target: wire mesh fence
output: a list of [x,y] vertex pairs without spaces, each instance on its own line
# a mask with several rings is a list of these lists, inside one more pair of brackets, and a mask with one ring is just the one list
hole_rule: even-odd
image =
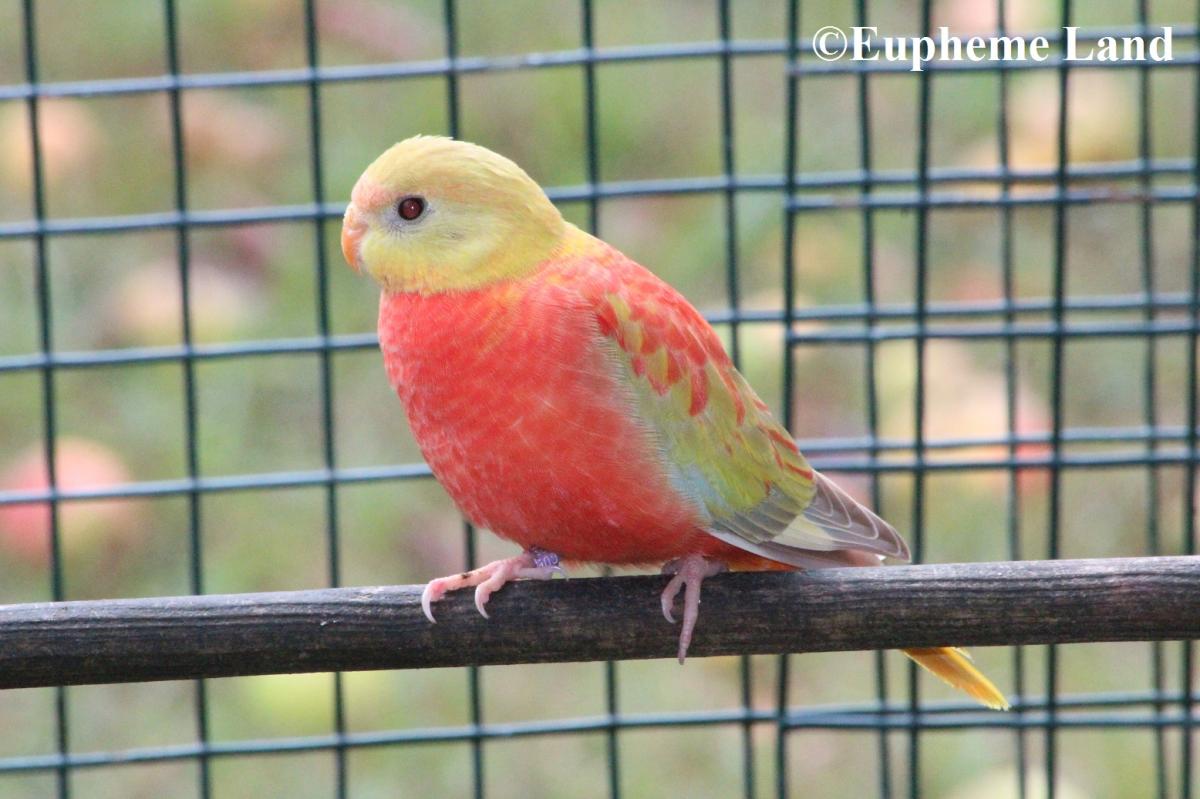
[[[0,106],[8,198],[1,201],[0,452],[10,463],[0,495],[3,601],[413,581],[476,562],[496,544],[456,519],[406,438],[376,357],[369,296],[341,267],[333,245],[349,185],[376,151],[412,132],[446,132],[516,154],[572,219],[609,239],[681,287],[718,327],[731,352],[820,468],[841,473],[909,536],[916,560],[1043,558],[1196,552],[1197,334],[1200,327],[1200,89],[1196,3],[1062,5],[1038,12],[1006,2],[885,7],[840,3],[668,4],[652,11],[598,2],[547,5],[262,3],[253,8],[23,2],[0,11]],[[1015,701],[1012,714],[989,714],[941,693],[893,655],[748,656],[698,665],[624,664],[470,668],[463,672],[256,679],[13,692],[0,698],[0,792],[7,796],[373,796],[432,789],[483,794],[642,795],[671,783],[684,793],[757,796],[864,791],[882,796],[1191,795],[1195,785],[1194,649],[1189,642],[977,652]],[[819,60],[809,37],[827,23],[932,32],[936,26],[1047,36],[1053,55],[1041,63],[934,63],[914,74],[904,64]],[[1100,65],[1062,58],[1065,25],[1093,45],[1105,34],[1156,36],[1164,23],[1174,27],[1174,61]]]

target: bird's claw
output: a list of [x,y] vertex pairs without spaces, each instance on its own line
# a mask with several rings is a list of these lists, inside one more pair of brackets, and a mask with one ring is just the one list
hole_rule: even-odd
[[439,578],[429,582],[424,589],[421,598],[421,605],[425,616],[432,623],[437,623],[431,608],[432,603],[441,599],[445,594],[448,589],[443,584],[447,578]]
[[491,618],[484,608],[492,594],[508,582],[517,579],[550,579],[555,574],[565,574],[557,554],[535,548],[517,556],[492,562],[471,571],[432,580],[426,586],[422,594],[421,603],[425,616],[432,622],[436,623],[432,610],[432,603],[440,601],[448,592],[475,586],[475,605],[480,614],[486,618]]
[[672,624],[676,622],[672,612],[675,599],[681,589],[684,589],[684,611],[678,649],[678,659],[681,664],[685,661],[692,637],[695,624],[698,618],[700,598],[700,587],[704,579],[726,570],[728,566],[718,561],[711,561],[697,554],[673,560],[663,566],[662,573],[674,575],[661,594],[661,606],[664,617]]

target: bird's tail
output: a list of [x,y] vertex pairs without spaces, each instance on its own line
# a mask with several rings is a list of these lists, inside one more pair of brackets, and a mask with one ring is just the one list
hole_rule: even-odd
[[904,654],[928,671],[951,686],[969,695],[991,709],[1008,710],[1010,705],[1004,696],[987,677],[974,667],[967,652],[961,648],[943,647],[904,649]]

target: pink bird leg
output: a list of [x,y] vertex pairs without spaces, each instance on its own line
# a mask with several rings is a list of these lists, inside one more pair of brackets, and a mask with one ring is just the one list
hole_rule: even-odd
[[566,574],[560,564],[558,555],[538,548],[533,548],[517,556],[492,562],[471,571],[435,579],[429,582],[423,592],[421,602],[424,613],[431,622],[435,622],[431,605],[444,597],[446,593],[468,587],[475,586],[475,605],[481,615],[490,618],[485,608],[490,596],[508,582],[517,579],[550,579],[555,573]]
[[692,638],[694,627],[698,618],[701,584],[704,579],[727,570],[727,565],[718,561],[709,560],[697,553],[667,562],[662,568],[662,573],[674,575],[663,591],[661,597],[663,615],[670,623],[675,623],[672,611],[675,599],[681,587],[685,588],[682,627],[679,639],[678,658],[680,665],[684,663]]

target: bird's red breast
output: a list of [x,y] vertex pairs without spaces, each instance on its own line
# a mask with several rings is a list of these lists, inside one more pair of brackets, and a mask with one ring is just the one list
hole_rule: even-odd
[[537,546],[576,561],[624,563],[662,561],[687,549],[687,542],[701,536],[697,514],[668,483],[657,447],[632,418],[591,315],[579,311],[566,288],[552,283],[532,281],[467,292],[426,295],[400,293],[382,295],[379,323],[380,340],[390,380],[403,401],[414,436],[434,474],[470,519],[527,548]]

